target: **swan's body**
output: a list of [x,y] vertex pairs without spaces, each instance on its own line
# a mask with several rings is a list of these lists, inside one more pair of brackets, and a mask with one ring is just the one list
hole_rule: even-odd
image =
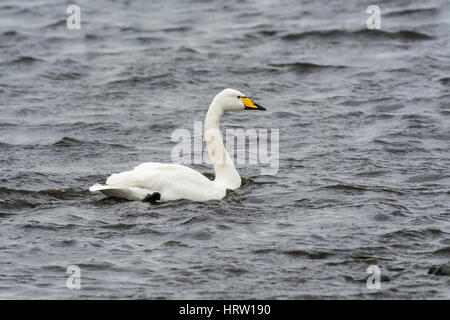
[[90,191],[102,191],[105,195],[134,200],[143,200],[149,193],[158,192],[162,195],[160,201],[167,201],[181,199],[187,199],[195,201],[205,201],[215,199],[221,199],[225,196],[226,186],[220,186],[207,178],[200,173],[188,167],[176,164],[151,163],[144,163],[134,168],[133,170],[111,175],[106,182],[106,186],[95,185],[90,188]]
[[213,181],[191,168],[176,164],[167,164],[151,162],[142,164],[129,171],[111,175],[106,181],[106,185],[96,184],[88,189],[93,192],[100,191],[108,196],[123,198],[130,200],[145,200],[150,195],[157,195],[157,201],[168,201],[180,199],[186,199],[196,201],[218,200],[224,198],[227,189],[235,190],[241,186],[241,179],[230,157],[223,144],[219,129],[219,121],[225,111],[239,111],[247,109],[254,109],[265,110],[236,90],[230,89],[225,89],[214,98],[209,108],[205,121],[205,138],[207,147],[216,175]]

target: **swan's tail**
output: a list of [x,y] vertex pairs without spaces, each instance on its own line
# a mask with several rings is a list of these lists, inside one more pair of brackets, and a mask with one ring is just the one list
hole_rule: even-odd
[[123,198],[128,200],[141,201],[148,195],[153,192],[146,189],[134,187],[116,186],[100,185],[102,184],[95,184],[89,188],[89,191],[94,192],[100,191],[108,197],[112,197]]

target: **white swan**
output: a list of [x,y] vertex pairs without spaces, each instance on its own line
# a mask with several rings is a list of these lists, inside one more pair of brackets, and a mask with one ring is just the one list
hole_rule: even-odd
[[129,171],[111,175],[106,181],[106,185],[97,184],[89,188],[90,192],[100,191],[108,196],[134,200],[147,201],[152,203],[182,199],[197,201],[205,201],[222,199],[226,194],[226,189],[238,189],[241,184],[241,179],[223,143],[219,128],[219,121],[225,111],[266,110],[237,90],[231,89],[225,89],[215,96],[210,106],[205,119],[204,133],[207,149],[215,170],[215,179],[212,181],[200,173],[188,167],[176,164],[166,164],[150,162],[142,164]]

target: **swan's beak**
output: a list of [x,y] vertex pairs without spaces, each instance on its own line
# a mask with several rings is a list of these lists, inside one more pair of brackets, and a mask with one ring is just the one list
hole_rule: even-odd
[[266,110],[265,108],[255,103],[250,99],[245,97],[241,97],[241,99],[245,107],[245,109],[250,110]]

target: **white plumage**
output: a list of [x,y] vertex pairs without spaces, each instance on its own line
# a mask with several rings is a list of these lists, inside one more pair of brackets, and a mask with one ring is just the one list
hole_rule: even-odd
[[130,200],[144,200],[149,194],[158,193],[159,201],[168,201],[180,199],[186,199],[196,201],[220,200],[226,195],[226,189],[237,189],[241,185],[241,180],[230,157],[223,144],[219,129],[219,121],[224,111],[238,111],[249,109],[265,110],[264,108],[254,103],[237,90],[225,89],[214,98],[208,111],[205,121],[205,138],[208,151],[216,173],[215,180],[210,180],[200,173],[188,167],[176,164],[167,164],[151,162],[142,164],[129,171],[113,174],[106,180],[106,185],[96,184],[89,188],[90,192],[100,191],[108,196],[123,198]]

